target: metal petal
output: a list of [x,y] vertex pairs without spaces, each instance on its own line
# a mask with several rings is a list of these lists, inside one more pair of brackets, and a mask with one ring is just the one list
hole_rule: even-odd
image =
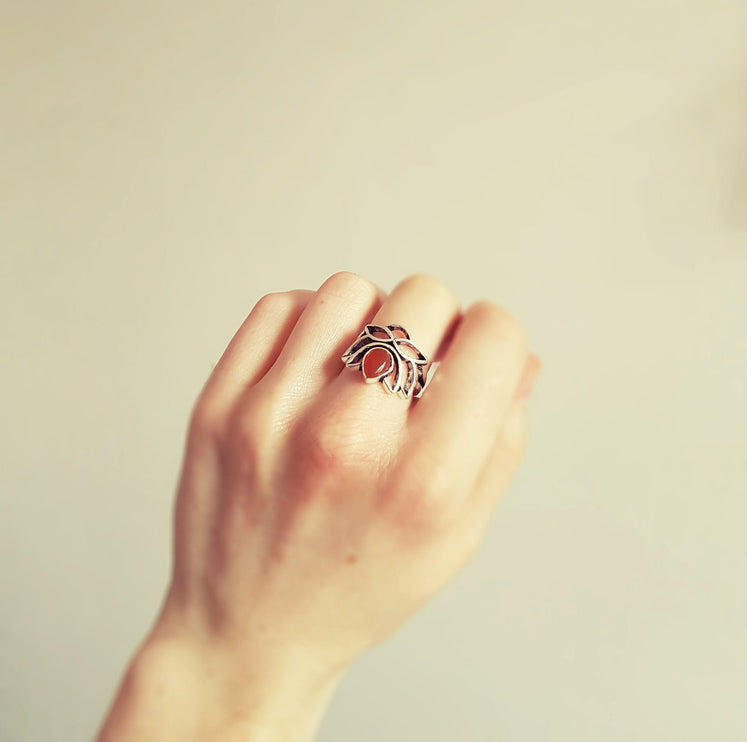
[[[427,377],[426,370],[425,366],[418,366],[417,368],[418,370],[417,381],[415,385],[414,396],[416,397],[420,397],[428,383],[429,383],[429,379]],[[435,368],[432,365],[431,368]]]
[[402,362],[400,358],[395,355],[396,365],[396,376],[393,384],[390,380],[391,373],[383,379],[383,383],[388,390],[393,393],[396,393],[401,390],[403,373],[402,372]]
[[406,399],[413,396],[415,377],[416,377],[415,370],[416,366],[410,362],[403,362],[407,369],[406,381],[402,384]]
[[388,325],[393,334],[396,331],[401,331],[404,335],[404,339],[410,339],[410,336],[407,330],[403,327],[399,325]]
[[402,338],[395,338],[394,342],[396,345],[397,349],[404,358],[416,364],[423,364],[427,363],[427,359],[412,341]]
[[350,359],[357,354],[359,350],[366,348],[369,344],[373,342],[371,338],[365,335],[358,337],[345,352],[340,359],[348,365],[354,365],[357,361],[351,363]]
[[[394,336],[389,328],[370,324],[365,326],[365,333],[376,340],[383,340],[387,339],[391,341],[395,340]],[[382,333],[386,335],[386,338],[377,337],[373,334],[377,332]]]

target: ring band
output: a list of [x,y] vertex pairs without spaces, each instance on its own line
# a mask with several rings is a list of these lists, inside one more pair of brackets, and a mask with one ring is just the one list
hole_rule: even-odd
[[401,325],[391,325],[381,326],[368,324],[340,358],[348,368],[360,368],[366,383],[380,382],[389,393],[398,393],[405,398],[420,397],[427,384],[426,377],[426,368],[428,361],[424,355],[411,340],[408,332]]

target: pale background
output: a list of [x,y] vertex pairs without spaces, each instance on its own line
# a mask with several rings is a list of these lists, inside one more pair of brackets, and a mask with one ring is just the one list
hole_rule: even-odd
[[319,732],[320,742],[735,740],[747,739],[747,348],[747,5],[741,0],[587,2],[341,2],[5,2],[0,5],[0,213],[2,332],[0,517],[0,739],[13,741],[88,740],[98,726],[130,653],[154,618],[169,573],[171,509],[188,411],[211,367],[256,300],[268,291],[317,286],[335,270],[353,270],[389,289],[409,272],[428,272],[448,283],[467,303],[483,296],[502,303],[522,320],[545,367],[530,405],[530,445],[520,473],[494,517],[479,556],[400,632],[357,662],[341,685]]

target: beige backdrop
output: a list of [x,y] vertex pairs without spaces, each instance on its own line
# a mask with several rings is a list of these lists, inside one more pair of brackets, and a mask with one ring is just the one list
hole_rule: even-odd
[[747,6],[742,0],[458,2],[156,1],[120,3],[9,1],[0,3],[0,197],[2,375],[0,739],[29,742],[91,738],[131,652],[155,615],[168,575],[171,508],[189,408],[213,364],[255,301],[267,291],[318,286],[332,271],[351,269],[390,289],[405,274],[424,270],[448,282],[467,302],[487,296],[521,317],[545,366],[530,409],[530,446],[519,476],[494,517],[479,556],[399,633],[358,661],[340,687],[319,734],[321,742],[731,740],[747,739],[747,462]]

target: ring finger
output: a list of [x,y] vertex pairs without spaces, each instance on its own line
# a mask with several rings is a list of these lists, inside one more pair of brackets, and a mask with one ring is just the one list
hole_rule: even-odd
[[[427,274],[412,274],[398,283],[367,324],[384,328],[388,325],[398,325],[406,330],[416,350],[408,348],[402,352],[413,356],[419,350],[429,362],[446,343],[461,315],[461,307],[458,298],[444,283]],[[392,436],[398,435],[411,409],[416,407],[420,400],[413,404],[413,389],[409,399],[402,393],[392,393],[383,382],[366,384],[361,366],[346,367],[339,354],[336,360],[340,368],[338,375],[318,403],[348,431],[351,442],[362,441],[375,444],[377,439],[391,447]],[[365,343],[376,343],[349,333],[347,347],[355,347],[361,341],[365,345],[352,360],[359,359],[366,366]],[[396,387],[397,373],[395,369],[387,378]],[[399,381],[407,381],[406,371],[402,370]]]

